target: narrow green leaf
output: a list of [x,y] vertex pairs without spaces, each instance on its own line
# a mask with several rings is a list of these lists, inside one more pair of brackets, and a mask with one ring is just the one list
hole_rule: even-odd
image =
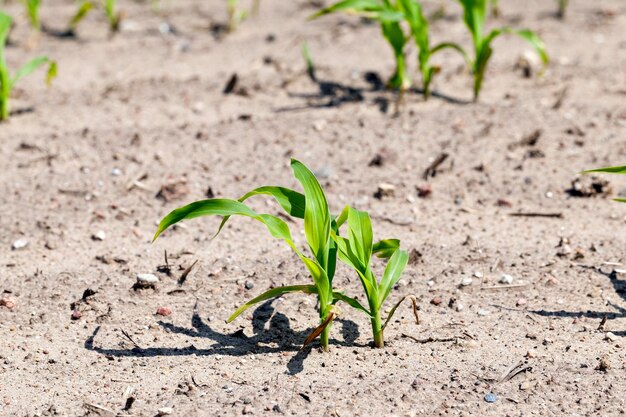
[[400,240],[396,239],[386,239],[375,243],[372,248],[372,253],[376,255],[380,258],[387,258],[391,257],[400,246]]
[[[287,188],[274,186],[264,186],[255,189],[247,193],[237,201],[243,202],[249,198],[258,195],[268,195],[274,198],[278,202],[288,215],[298,218],[304,218],[305,206],[305,198],[303,194]],[[219,234],[231,216],[225,216],[222,221],[217,231],[213,237],[214,238]]]
[[345,302],[352,307],[363,312],[370,317],[372,317],[372,313],[363,306],[361,305],[359,301],[354,298],[344,295],[342,292],[336,291],[333,292],[334,304],[339,301]]
[[514,30],[510,32],[517,35],[528,42],[535,50],[541,59],[544,65],[548,65],[549,59],[544,42],[541,39],[537,34],[532,31],[528,30]]
[[51,63],[46,80],[51,80],[56,74],[56,65],[49,58],[44,56],[40,56],[32,59],[19,69],[13,77],[10,82],[11,87],[18,81],[24,77],[30,74],[37,69],[43,65],[47,63]]
[[594,169],[584,171],[583,173],[607,173],[622,174],[626,174],[626,166],[612,166],[614,167],[609,167]]
[[379,303],[377,307],[380,308],[385,300],[388,296],[390,291],[400,278],[408,262],[408,253],[403,250],[397,250],[389,260],[380,284],[380,296]]
[[375,0],[343,0],[321,10],[309,17],[309,19],[314,19],[324,15],[339,12],[357,13],[378,12],[383,9],[383,5],[381,1]]
[[[8,35],[10,31],[12,23],[12,18],[8,15],[0,11],[0,50],[3,50],[7,40]],[[0,55],[2,54],[0,51]]]
[[305,234],[309,245],[319,264],[325,268],[327,264],[330,235],[330,227],[331,219],[326,198],[322,188],[312,172],[302,163],[292,158],[291,164],[295,177],[301,184],[304,190],[306,205],[305,204],[304,222]]
[[268,300],[284,294],[295,292],[301,292],[307,294],[316,294],[317,290],[315,286],[311,285],[295,285],[291,286],[287,286],[279,287],[268,290],[260,295],[250,300],[236,310],[227,320],[228,324],[234,320],[242,313],[249,308],[260,302]]
[[444,42],[437,45],[431,49],[431,54],[435,54],[443,50],[447,49],[451,49],[457,51],[463,58],[467,64],[471,69],[472,63],[471,59],[465,50],[459,45],[455,43],[449,42]]
[[87,16],[89,12],[93,7],[93,2],[84,0],[80,5],[77,11],[70,21],[68,25],[71,30],[75,30],[79,23]]

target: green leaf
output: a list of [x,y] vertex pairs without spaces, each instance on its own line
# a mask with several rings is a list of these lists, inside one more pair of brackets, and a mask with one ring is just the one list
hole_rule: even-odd
[[379,12],[383,9],[383,5],[381,1],[377,0],[345,0],[334,4],[321,10],[309,17],[309,19],[314,19],[324,15],[338,12],[357,13]]
[[380,293],[381,297],[379,300],[378,308],[380,308],[385,300],[388,296],[390,291],[400,278],[408,262],[408,253],[403,250],[397,250],[389,260],[383,275],[380,285]]
[[75,15],[73,16],[68,25],[71,30],[76,29],[77,25],[87,16],[89,12],[93,7],[93,3],[90,1],[83,1],[80,5]]
[[331,219],[326,198],[322,188],[312,172],[302,163],[292,158],[291,164],[295,177],[301,184],[304,190],[306,205],[305,203],[304,223],[305,233],[307,241],[315,257],[320,265],[325,268],[328,261],[328,252],[330,244],[330,227]]
[[289,245],[305,264],[320,292],[326,294],[330,294],[330,286],[328,278],[324,269],[319,263],[308,258],[297,248],[292,239],[289,228],[285,222],[278,217],[267,214],[259,214],[254,211],[245,204],[235,200],[225,199],[210,199],[198,201],[182,207],[175,209],[162,219],[154,236],[153,241],[157,239],[160,234],[169,227],[183,220],[212,215],[225,216],[240,215],[252,218],[264,224],[270,233],[274,238],[281,239]]
[[226,321],[230,323],[246,310],[256,304],[279,296],[285,294],[295,292],[301,292],[307,294],[317,294],[317,290],[315,286],[311,285],[295,285],[291,286],[287,286],[279,287],[268,290],[260,295],[250,300],[236,310]]
[[373,243],[372,244],[373,234],[370,217],[367,212],[350,208],[348,214],[348,231],[347,233],[350,247],[354,252],[354,254],[359,263],[364,266],[360,270],[365,270],[369,266]]
[[[305,206],[305,198],[303,194],[287,188],[274,186],[264,186],[255,189],[247,193],[237,201],[243,202],[249,198],[258,195],[268,195],[273,197],[278,202],[288,215],[298,218],[304,218]],[[215,238],[221,231],[231,216],[225,216],[213,238]]]
[[455,43],[449,42],[444,42],[437,45],[431,49],[431,55],[435,54],[443,50],[448,49],[452,49],[460,53],[467,64],[471,69],[472,63],[471,59],[465,50],[459,45]]
[[12,22],[12,18],[8,15],[0,11],[0,57],[3,55],[1,51],[3,50],[6,44],[7,38],[11,28]]
[[344,295],[342,292],[336,291],[333,294],[334,301],[333,304],[336,304],[336,302],[341,301],[346,303],[352,307],[363,312],[370,317],[372,317],[372,313],[359,303],[359,301],[351,297]]
[[471,33],[473,38],[473,42],[477,53],[482,42],[483,30],[487,12],[487,0],[459,0],[464,10],[464,21]]
[[587,170],[582,173],[607,173],[622,174],[626,174],[626,166],[614,166],[610,167],[607,167],[595,169]]
[[47,57],[43,56],[34,58],[20,68],[11,80],[10,83],[11,89],[15,83],[24,77],[30,74],[37,69],[46,63],[50,63],[50,65],[46,79],[46,82],[49,83],[56,74],[56,64]]
[[544,42],[541,39],[537,34],[532,31],[528,30],[508,30],[509,32],[517,35],[528,42],[535,50],[541,59],[544,65],[548,65],[549,59]]
[[400,240],[396,239],[386,239],[375,243],[372,248],[372,253],[376,255],[380,258],[387,258],[391,257],[400,246]]

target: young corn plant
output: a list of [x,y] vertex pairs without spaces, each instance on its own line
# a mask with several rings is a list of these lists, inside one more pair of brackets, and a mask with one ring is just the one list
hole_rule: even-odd
[[[396,239],[389,239],[374,243],[371,221],[368,213],[348,207],[337,221],[339,225],[347,220],[347,237],[342,237],[333,233],[333,238],[337,245],[339,258],[345,263],[356,271],[361,282],[369,305],[369,311],[364,312],[370,317],[375,347],[384,348],[384,330],[398,307],[403,300],[410,297],[413,303],[413,311],[419,324],[415,297],[411,296],[402,298],[391,310],[383,324],[381,313],[383,306],[391,291],[398,281],[408,262],[408,255],[406,251],[399,249],[400,242]],[[383,258],[389,258],[382,278],[379,282],[373,274],[370,262],[374,253]]]
[[[621,174],[626,175],[626,166],[615,166],[611,167],[608,167],[584,171],[583,173],[587,174],[588,173],[604,173]],[[619,202],[623,202],[626,203],[626,198],[615,198],[614,200]]]
[[420,3],[414,0],[397,0],[398,11],[403,14],[403,20],[406,20],[411,30],[411,34],[418,50],[418,67],[422,77],[423,87],[423,92],[425,99],[429,98],[431,93],[430,86],[433,77],[439,70],[439,68],[431,65],[430,62],[431,57],[438,52],[448,48],[455,50],[465,55],[464,51],[459,45],[449,42],[444,42],[432,47],[430,46],[428,22],[423,13]]
[[118,32],[119,30],[121,19],[121,14],[117,10],[117,0],[105,0],[104,7],[105,12],[109,25],[110,31],[113,33]]
[[41,24],[39,16],[39,11],[41,3],[41,0],[23,0],[23,1],[30,24],[33,29],[38,32],[41,30]]
[[76,36],[76,32],[78,25],[81,21],[85,19],[94,6],[93,2],[88,0],[84,0],[79,3],[76,13],[72,17],[68,24],[67,34],[71,36]]
[[491,44],[498,36],[507,33],[514,34],[527,41],[535,50],[545,65],[548,63],[548,57],[544,43],[535,33],[529,30],[515,30],[505,27],[491,30],[486,36],[484,33],[484,25],[487,13],[487,0],[458,0],[464,9],[464,20],[466,25],[471,33],[474,47],[474,59],[467,59],[474,77],[474,100],[477,101],[480,93],[485,73],[493,51]]
[[406,64],[406,59],[405,48],[410,38],[407,37],[400,24],[404,16],[399,8],[398,4],[393,5],[390,0],[343,0],[325,8],[319,11],[309,18],[313,19],[333,13],[342,12],[349,14],[355,14],[375,20],[379,22],[383,36],[392,48],[396,66],[395,71],[389,80],[387,84],[389,88],[400,90],[404,90],[410,87],[411,81]]
[[558,0],[558,6],[557,17],[561,19],[565,19],[566,11],[568,6],[569,0]]
[[9,119],[10,110],[9,101],[12,89],[16,82],[28,75],[45,64],[49,65],[47,73],[46,82],[48,86],[56,75],[57,67],[55,62],[44,56],[40,56],[33,59],[20,68],[11,76],[5,57],[5,48],[9,31],[12,24],[12,20],[10,16],[0,12],[0,122]]
[[[305,265],[313,280],[313,285],[302,284],[273,288],[252,299],[240,307],[228,318],[228,322],[232,321],[244,311],[258,303],[287,293],[298,292],[317,295],[319,308],[320,328],[318,326],[322,348],[327,351],[332,319],[336,316],[335,305],[340,300],[361,311],[368,312],[358,301],[345,295],[338,291],[332,291],[337,257],[337,247],[330,233],[339,234],[337,222],[330,214],[324,192],[316,178],[308,168],[300,162],[292,159],[291,164],[294,175],[304,190],[304,194],[283,187],[267,186],[255,189],[246,194],[238,200],[224,199],[213,199],[198,201],[174,210],[160,221],[154,240],[167,228],[183,220],[203,216],[222,216],[223,220],[215,236],[219,233],[231,216],[236,215],[252,218],[264,224],[272,236],[287,243]],[[267,214],[257,213],[244,203],[247,199],[257,195],[268,195],[274,198],[286,213],[291,217],[303,219],[305,236],[312,256],[307,256],[294,244],[288,225],[279,217]]]

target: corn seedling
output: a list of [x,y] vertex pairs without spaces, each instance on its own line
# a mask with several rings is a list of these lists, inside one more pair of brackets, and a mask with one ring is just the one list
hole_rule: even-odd
[[121,21],[121,17],[120,13],[116,10],[117,8],[117,0],[105,0],[104,7],[106,16],[109,23],[109,27],[111,32],[116,32],[119,30],[119,26]]
[[459,0],[464,10],[464,21],[471,33],[474,47],[474,60],[467,59],[474,77],[474,101],[478,99],[487,67],[493,51],[491,44],[495,39],[502,34],[509,33],[517,35],[528,42],[535,50],[545,65],[548,63],[548,56],[543,42],[535,33],[529,30],[515,30],[505,27],[491,30],[485,37],[484,30],[484,24],[486,19],[487,9],[487,0]]
[[430,96],[430,86],[433,77],[440,69],[431,65],[430,60],[433,55],[442,50],[449,48],[457,51],[464,55],[463,49],[458,44],[447,42],[441,43],[431,48],[429,38],[428,27],[428,22],[423,14],[421,5],[416,0],[398,0],[397,4],[409,26],[415,43],[418,50],[418,66],[422,76],[424,96],[427,100]]
[[570,0],[558,0],[558,6],[557,17],[561,19],[564,19],[565,17],[566,11],[569,1]]
[[[584,171],[583,173],[587,174],[588,173],[604,173],[621,174],[626,175],[626,166],[616,166],[612,167],[608,167]],[[626,203],[626,198],[615,198],[614,200],[619,202],[623,202]]]
[[10,111],[9,101],[11,92],[16,82],[28,75],[43,65],[48,64],[49,66],[45,83],[49,84],[56,75],[56,63],[48,58],[44,56],[37,57],[31,60],[19,69],[12,77],[6,64],[5,51],[5,47],[9,31],[12,24],[12,20],[10,16],[0,12],[0,120],[8,120]]
[[406,65],[406,60],[405,49],[408,39],[399,23],[404,17],[403,13],[399,10],[399,5],[394,6],[389,0],[344,0],[323,9],[311,16],[312,19],[332,13],[341,12],[363,16],[378,21],[380,25],[383,36],[392,48],[396,65],[396,70],[388,82],[388,86],[393,89],[404,90],[410,86],[411,82],[409,74]]
[[500,16],[500,5],[499,0],[490,0],[490,8],[491,16],[495,17],[496,18]]
[[[361,282],[370,308],[366,313],[370,318],[375,346],[380,348],[384,347],[384,337],[383,332],[399,305],[406,297],[402,299],[394,306],[383,324],[381,316],[381,310],[392,289],[398,281],[408,262],[408,255],[406,251],[399,249],[400,242],[396,239],[383,240],[377,243],[373,243],[373,233],[370,218],[367,212],[356,210],[348,206],[337,221],[340,225],[347,220],[347,238],[339,236],[333,233],[333,238],[337,244],[339,258],[356,271]],[[389,258],[382,278],[379,283],[374,275],[370,264],[371,258],[375,254],[382,258]],[[411,297],[413,302],[413,311],[418,321],[415,297]]]
[[245,10],[240,7],[240,0],[227,0],[228,28],[228,32],[234,32],[240,24],[250,16],[254,16],[258,15],[259,10],[260,6],[260,0],[253,0],[252,5],[250,11]]
[[71,35],[75,35],[78,24],[85,18],[92,9],[94,5],[91,1],[85,0],[80,3],[76,12],[73,16],[68,24],[68,28],[67,32]]
[[[318,295],[320,324],[312,336],[320,332],[322,349],[327,350],[331,323],[336,313],[334,305],[341,300],[362,311],[368,312],[357,300],[346,296],[332,288],[337,258],[337,247],[330,233],[339,234],[337,222],[330,214],[324,192],[316,178],[308,168],[298,161],[292,159],[291,164],[295,177],[303,187],[304,194],[282,187],[266,186],[250,191],[238,200],[224,199],[213,199],[198,201],[172,211],[159,224],[155,239],[167,228],[180,221],[197,217],[215,215],[224,217],[216,235],[220,232],[231,216],[238,215],[254,219],[264,224],[272,236],[287,243],[302,261],[313,279],[313,285],[292,285],[270,289],[241,306],[228,318],[228,322],[232,321],[247,309],[258,303],[287,293],[298,292]],[[289,216],[303,219],[305,235],[312,257],[306,255],[294,244],[288,225],[277,216],[257,213],[244,203],[247,199],[257,195],[268,195],[274,198]]]
[[24,5],[26,9],[27,16],[31,26],[34,30],[39,31],[41,30],[41,24],[39,16],[39,11],[41,3],[41,0],[23,0]]

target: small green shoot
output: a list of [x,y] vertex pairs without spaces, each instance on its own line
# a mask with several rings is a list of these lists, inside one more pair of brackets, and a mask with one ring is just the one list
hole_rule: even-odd
[[[440,70],[429,63],[432,56],[443,49],[450,48],[462,52],[462,48],[452,43],[441,43],[431,48],[429,37],[429,29],[428,22],[423,13],[420,3],[415,0],[397,0],[393,3],[389,0],[344,0],[319,11],[311,17],[316,18],[320,16],[341,11],[352,14],[356,14],[379,21],[383,35],[392,48],[396,64],[396,70],[388,82],[388,86],[393,89],[404,90],[410,87],[411,82],[406,63],[406,46],[412,38],[418,49],[418,67],[422,77],[424,95],[426,99],[430,97],[430,86],[433,76]],[[407,33],[403,28],[403,22],[411,30]]]
[[249,13],[239,7],[239,0],[227,0],[228,27],[228,32],[234,32],[240,24],[247,18]]
[[303,57],[305,61],[307,69],[307,74],[312,82],[317,82],[317,78],[315,72],[315,68],[312,57],[310,51],[308,47],[308,43],[306,41],[302,43],[301,48]]
[[410,87],[411,82],[406,63],[405,47],[409,41],[403,30],[400,23],[403,19],[404,15],[399,9],[398,5],[393,6],[389,0],[343,0],[319,11],[310,17],[311,20],[331,13],[342,12],[349,14],[356,14],[379,22],[383,36],[392,48],[396,66],[395,72],[388,81],[388,87],[394,89],[401,90],[405,90]]
[[10,114],[10,109],[9,102],[12,89],[16,82],[28,75],[43,65],[47,64],[49,65],[46,78],[46,82],[48,86],[56,75],[57,67],[55,62],[44,56],[37,57],[31,60],[19,69],[11,76],[6,62],[5,53],[5,48],[9,31],[12,24],[12,20],[10,16],[0,12],[0,121],[7,120]]
[[545,46],[541,39],[533,32],[529,30],[514,30],[506,27],[494,29],[485,36],[484,31],[484,25],[487,13],[487,0],[458,0],[464,9],[464,20],[471,33],[474,47],[474,59],[467,59],[474,77],[474,100],[477,101],[480,93],[485,73],[493,51],[491,44],[495,39],[502,34],[509,33],[514,34],[527,41],[535,50],[545,65],[548,63],[548,57]]
[[422,77],[424,98],[428,99],[431,93],[430,86],[433,77],[440,69],[431,65],[430,60],[434,54],[445,49],[452,49],[465,55],[464,51],[459,45],[449,42],[443,42],[431,48],[429,38],[429,29],[428,22],[423,14],[421,4],[414,0],[398,0],[398,10],[402,12],[410,28],[415,43],[418,49],[418,66]]
[[[272,236],[287,243],[302,261],[313,279],[313,285],[296,285],[273,288],[254,298],[240,307],[229,317],[228,322],[232,321],[249,308],[258,303],[287,293],[298,292],[317,295],[320,321],[319,333],[322,347],[327,351],[332,318],[336,315],[335,304],[340,300],[361,311],[368,312],[358,301],[332,289],[337,257],[337,247],[330,233],[339,234],[337,222],[330,214],[326,198],[322,188],[312,172],[301,162],[292,159],[291,166],[295,176],[304,190],[304,194],[282,187],[266,186],[250,191],[238,200],[222,199],[213,199],[198,201],[174,210],[161,220],[154,240],[167,228],[180,221],[197,217],[215,215],[224,217],[216,235],[216,237],[232,215],[239,215],[254,219],[264,224]],[[244,203],[247,199],[257,195],[268,195],[274,198],[289,216],[304,220],[304,232],[312,257],[305,255],[293,242],[289,226],[277,216],[257,213]]]
[[[347,238],[339,236],[333,233],[333,238],[337,244],[339,257],[344,262],[356,271],[361,282],[369,305],[369,311],[365,313],[370,317],[375,347],[384,348],[384,337],[383,332],[398,306],[406,297],[402,299],[394,306],[383,325],[381,314],[381,310],[392,289],[399,280],[408,262],[408,255],[406,251],[399,249],[400,242],[396,239],[389,239],[374,243],[371,221],[368,213],[347,207],[337,221],[340,225],[347,220]],[[373,255],[389,259],[382,278],[379,282],[374,275],[370,263]],[[419,322],[415,298],[411,296],[413,303],[413,310],[417,321]]]
[[94,5],[91,1],[85,0],[80,3],[76,12],[73,16],[68,24],[68,33],[75,35],[76,30],[78,25],[89,13],[93,9]]
[[109,25],[110,31],[114,33],[119,31],[121,20],[121,14],[117,10],[117,0],[105,0],[104,7],[107,18]]
[[41,24],[39,16],[39,11],[41,3],[41,0],[23,0],[23,1],[30,24],[33,29],[38,32],[41,30]]
[[[621,174],[626,175],[626,166],[614,166],[612,167],[608,167],[596,169],[588,170],[583,172],[584,174],[593,173],[604,173]],[[619,202],[623,202],[626,203],[626,198],[615,198],[614,200]]]
[[566,12],[569,2],[569,0],[558,0],[558,6],[557,17],[561,19],[565,19]]

